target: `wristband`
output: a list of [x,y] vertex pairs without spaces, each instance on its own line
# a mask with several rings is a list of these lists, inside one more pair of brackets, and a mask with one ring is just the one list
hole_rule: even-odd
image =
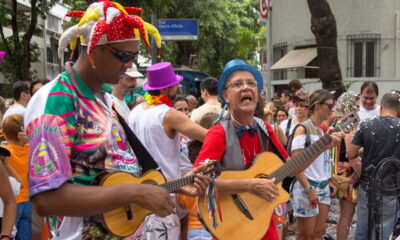
[[312,191],[313,187],[311,186],[307,188],[304,188],[303,192],[306,194],[307,194]]
[[14,235],[10,234],[0,234],[0,240],[4,238],[7,238],[13,240],[15,239]]

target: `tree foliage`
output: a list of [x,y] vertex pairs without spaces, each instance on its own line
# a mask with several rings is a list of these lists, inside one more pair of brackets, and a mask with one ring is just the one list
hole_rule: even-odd
[[231,59],[240,58],[246,61],[256,63],[255,54],[260,42],[260,38],[258,34],[260,27],[259,23],[260,18],[256,8],[259,0],[183,0],[167,1],[163,0],[141,1],[128,1],[120,0],[119,2],[125,6],[134,6],[143,8],[145,21],[150,22],[151,14],[156,13],[158,19],[199,19],[199,37],[197,41],[164,41],[163,48],[162,61],[170,61],[175,65],[185,65],[189,66],[191,55],[196,55],[198,60],[198,66],[199,70],[214,76],[219,76],[223,70],[223,66]]
[[[37,28],[38,24],[38,17],[45,19],[51,7],[55,4],[56,0],[30,0],[30,8],[22,7],[14,0],[8,1],[0,0],[0,36],[1,40],[0,45],[0,49],[7,52],[4,63],[1,69],[2,73],[9,82],[13,82],[17,80],[32,80],[36,75],[36,71],[31,69],[31,64],[35,62],[39,61],[40,50],[37,44],[31,42],[33,35],[39,32]],[[6,35],[6,28],[11,29],[11,35]]]

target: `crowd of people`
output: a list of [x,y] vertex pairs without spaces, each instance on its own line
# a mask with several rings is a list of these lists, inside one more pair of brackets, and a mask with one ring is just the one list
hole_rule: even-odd
[[[144,96],[128,97],[142,75],[133,63],[137,57],[139,46],[138,36],[133,29],[142,29],[145,23],[131,15],[130,9],[108,1],[100,1],[90,5],[88,12],[98,11],[90,20],[79,22],[80,32],[75,25],[61,37],[59,53],[63,53],[69,41],[79,38],[82,42],[76,63],[66,62],[64,71],[53,80],[21,81],[13,83],[13,102],[9,105],[0,97],[1,146],[0,151],[0,239],[171,239],[210,240],[214,238],[197,216],[197,197],[206,195],[211,203],[219,198],[209,190],[216,187],[217,195],[233,195],[246,192],[264,199],[266,204],[274,202],[282,193],[275,178],[220,178],[204,174],[210,159],[218,161],[222,170],[244,170],[251,167],[257,155],[264,152],[274,152],[284,164],[304,153],[309,146],[323,139],[328,141],[284,179],[283,186],[290,195],[290,200],[277,205],[268,225],[263,226],[261,239],[286,239],[289,231],[295,232],[298,239],[332,239],[326,232],[326,223],[332,198],[339,198],[340,214],[337,221],[337,240],[347,239],[353,216],[357,214],[356,240],[369,239],[369,234],[379,234],[380,239],[390,239],[400,215],[397,197],[383,196],[377,203],[380,215],[377,231],[369,231],[368,200],[369,166],[376,166],[387,157],[400,159],[400,92],[395,90],[382,94],[381,103],[377,104],[379,93],[377,83],[369,81],[363,83],[359,93],[348,91],[339,96],[322,89],[306,93],[300,80],[291,80],[286,89],[267,101],[267,94],[263,89],[263,78],[257,69],[239,59],[229,60],[218,79],[210,77],[200,83],[201,99],[182,95],[180,84],[183,77],[174,73],[173,65],[168,62],[157,63],[147,68],[147,82],[142,86],[145,92]],[[193,181],[173,192],[157,185],[128,183],[108,186],[95,186],[104,171],[125,171],[140,179],[150,169],[159,169],[168,181],[194,175]],[[99,220],[99,216],[114,209],[125,208],[132,203],[151,211],[140,226],[128,236],[117,236]],[[349,132],[333,131],[350,113],[357,113],[361,121]]]

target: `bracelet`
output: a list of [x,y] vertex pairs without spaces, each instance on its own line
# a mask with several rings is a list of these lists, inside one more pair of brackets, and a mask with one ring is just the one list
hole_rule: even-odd
[[7,238],[13,240],[15,239],[14,235],[10,234],[0,234],[0,240],[4,238]]
[[311,186],[307,188],[304,188],[303,192],[306,194],[307,194],[312,191],[313,187]]
[[307,194],[313,190],[314,189],[313,186],[309,186],[308,188],[304,188],[303,192],[306,194]]

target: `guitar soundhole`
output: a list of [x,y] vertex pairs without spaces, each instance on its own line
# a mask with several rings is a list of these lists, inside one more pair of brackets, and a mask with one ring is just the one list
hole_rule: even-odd
[[262,174],[260,174],[255,177],[257,178],[265,178],[269,179],[270,177],[268,175]]
[[144,184],[158,185],[158,183],[157,182],[150,179],[147,179],[142,182]]

